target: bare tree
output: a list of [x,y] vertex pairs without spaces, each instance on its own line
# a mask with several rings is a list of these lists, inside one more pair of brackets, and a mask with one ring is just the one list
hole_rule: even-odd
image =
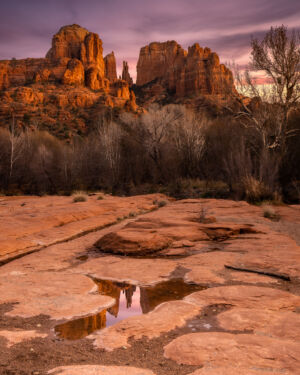
[[[252,39],[251,45],[252,49],[250,66],[243,73],[235,66],[233,66],[237,87],[241,95],[237,97],[241,105],[241,109],[236,115],[246,126],[255,128],[261,136],[264,148],[278,150],[282,157],[285,152],[287,138],[295,135],[295,130],[288,128],[289,117],[292,111],[300,100],[300,35],[294,31],[289,32],[287,28],[283,25],[279,27],[271,28],[262,40]],[[267,85],[258,85],[256,80],[251,73],[254,71],[262,71],[268,81]],[[242,96],[244,95],[256,98],[256,103],[246,99]]]
[[11,182],[12,177],[15,164],[20,157],[21,157],[24,145],[24,135],[23,133],[18,131],[15,122],[15,117],[13,111],[12,113],[12,119],[9,128],[10,151],[9,170],[9,182]]
[[111,172],[113,180],[113,183],[116,183],[119,175],[119,171],[121,158],[121,145],[122,131],[120,127],[117,123],[113,122],[105,122],[98,128],[98,132],[100,141],[104,155],[105,159],[108,164],[109,169]]
[[177,121],[183,117],[183,109],[181,106],[171,105],[165,106],[160,108],[158,104],[151,106],[146,114],[143,114],[141,118],[141,123],[146,133],[146,138],[144,139],[144,143],[147,151],[157,167],[160,167],[161,155],[161,146],[166,140],[170,130],[171,126],[175,124]]
[[168,139],[172,126],[183,118],[184,114],[184,107],[179,105],[167,105],[162,107],[157,104],[152,104],[148,109],[140,118],[129,114],[124,114],[122,117],[122,121],[130,127],[131,133],[138,143],[141,144],[158,169],[161,167],[161,150],[163,145]]
[[172,127],[172,137],[176,150],[179,155],[179,159],[181,160],[183,169],[189,177],[196,176],[199,170],[201,159],[202,158],[205,146],[205,134],[204,130],[208,123],[208,120],[203,116],[196,116],[194,112],[185,110],[181,121],[176,121]]

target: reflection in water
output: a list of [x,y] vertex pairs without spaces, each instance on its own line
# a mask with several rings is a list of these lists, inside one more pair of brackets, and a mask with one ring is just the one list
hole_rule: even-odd
[[148,287],[138,287],[134,285],[124,283],[114,282],[107,280],[94,280],[98,287],[99,293],[114,298],[116,302],[112,307],[106,309],[95,315],[70,321],[56,326],[55,331],[59,336],[70,340],[74,340],[82,338],[97,330],[110,326],[126,318],[147,313],[151,311],[160,304],[167,301],[179,300],[196,291],[205,289],[205,287],[194,284],[185,283],[183,279],[173,279]]

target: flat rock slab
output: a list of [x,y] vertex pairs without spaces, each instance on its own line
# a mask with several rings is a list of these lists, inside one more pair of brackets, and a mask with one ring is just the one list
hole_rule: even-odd
[[10,303],[19,302],[5,315],[14,316],[18,316],[26,318],[42,314],[48,315],[54,319],[69,319],[73,317],[96,313],[114,304],[114,299],[110,297],[91,293],[97,289],[95,283],[89,278],[83,275],[75,275],[56,272],[41,272],[39,273],[20,274],[9,278],[3,277],[0,278],[0,289],[1,303]]
[[[263,370],[248,369],[237,367],[204,367],[188,375],[267,375],[276,374],[277,372],[274,373]],[[294,375],[290,372],[285,370],[284,375]]]
[[156,375],[151,371],[146,369],[142,369],[126,366],[127,367],[110,366],[88,365],[81,366],[66,366],[58,367],[48,372],[48,374],[57,375]]
[[164,352],[165,357],[173,360],[180,364],[205,366],[209,365],[213,367],[223,367],[230,366],[245,370],[258,369],[273,372],[279,372],[290,371],[296,374],[300,367],[300,360],[299,356],[300,350],[300,342],[296,342],[289,340],[280,340],[264,336],[260,336],[248,334],[233,334],[221,332],[211,332],[209,333],[194,333],[181,336],[177,338],[165,347]]
[[185,300],[186,301],[196,304],[202,307],[215,304],[226,304],[239,307],[248,308],[258,308],[272,310],[293,310],[298,307],[300,307],[300,297],[281,290],[264,287],[254,286],[235,285],[231,286],[224,286],[212,288],[194,293],[186,297]]
[[201,207],[198,201],[198,207],[189,207],[191,202],[176,202],[176,204],[172,204],[162,208],[158,211],[154,212],[127,225],[118,232],[110,233],[100,238],[94,245],[102,251],[114,254],[137,255],[143,255],[156,252],[170,247],[187,246],[183,243],[187,241],[189,247],[193,246],[193,243],[201,241],[223,241],[230,238],[234,238],[239,235],[248,234],[255,234],[259,231],[251,224],[241,224],[233,222],[223,222],[211,224],[202,224],[196,215],[201,211]]
[[231,279],[232,281],[239,282],[257,284],[255,283],[272,284],[277,284],[281,281],[280,280],[274,277],[267,276],[249,272],[233,271],[230,272]]
[[110,279],[142,285],[148,285],[160,282],[169,278],[171,273],[176,269],[177,263],[173,261],[165,259],[138,259],[126,257],[122,258],[118,258],[111,256],[107,256],[107,257],[92,259],[78,266],[74,270],[74,272],[88,274],[97,279]]
[[170,331],[178,327],[185,325],[187,320],[192,318],[197,315],[200,311],[199,307],[195,305],[181,301],[173,301],[161,304],[154,310],[147,314],[126,319],[114,325],[89,336],[89,338],[94,340],[94,345],[98,348],[102,348],[110,351],[123,346],[130,346],[128,343],[129,338],[140,339],[144,337],[151,339],[159,336],[163,333]]
[[271,273],[292,278],[300,278],[300,258],[299,247],[294,239],[290,238],[287,234],[274,232],[271,228],[271,223],[268,228],[264,228],[266,233],[256,235],[253,239],[249,238],[247,241],[240,239],[233,241],[226,247],[227,251],[237,252],[236,258],[228,263],[226,264],[232,267],[261,272]]
[[221,328],[228,330],[244,331],[245,330],[252,331],[256,334],[266,335],[269,336],[290,339],[300,341],[300,314],[289,311],[279,311],[252,309],[233,308],[218,315],[217,320]]
[[47,337],[47,334],[38,333],[37,331],[33,330],[13,330],[15,331],[9,330],[1,330],[0,333],[0,337],[4,337],[7,341],[6,340],[6,345],[8,348],[16,344],[29,340],[36,338],[43,338]]
[[0,263],[5,262],[11,258],[48,246],[52,244],[67,240],[91,231],[112,224],[118,220],[125,217],[155,208],[154,201],[161,199],[166,199],[163,195],[159,194],[131,197],[118,197],[104,196],[104,199],[98,200],[99,195],[87,196],[85,202],[73,203],[73,197],[54,196],[38,197],[5,197],[0,199],[0,226],[5,236],[0,238]]

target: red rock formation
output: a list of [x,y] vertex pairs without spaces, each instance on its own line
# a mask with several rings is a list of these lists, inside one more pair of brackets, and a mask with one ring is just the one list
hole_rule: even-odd
[[[64,26],[53,36],[51,48],[45,58],[0,61],[0,119],[5,125],[9,122],[13,106],[14,115],[19,126],[24,125],[24,114],[28,124],[32,122],[45,124],[51,131],[62,126],[81,132],[85,131],[85,121],[91,121],[97,116],[97,112],[108,106],[137,111],[134,94],[130,92],[128,83],[124,80],[117,80],[116,61],[113,52],[103,59],[102,41],[99,36],[77,25]],[[77,115],[82,107],[81,117]],[[74,86],[66,89],[63,85]],[[89,107],[89,112],[83,110]]]
[[127,82],[122,80],[117,80],[111,88],[111,90],[112,94],[118,98],[122,98],[128,100],[130,99],[130,92],[129,87]]
[[86,71],[86,81],[85,79],[86,86],[93,90],[98,90],[102,89],[106,92],[110,91],[109,90],[109,80],[103,77],[102,73],[99,69],[95,67],[92,67]]
[[62,82],[64,84],[75,84],[80,85],[84,83],[85,75],[83,64],[78,59],[74,58],[69,61],[69,62],[66,70],[63,77]]
[[[45,59],[31,59],[6,61],[0,62],[0,90],[15,86],[33,83],[45,83],[50,82],[57,83],[61,82],[70,85],[84,85],[93,90],[101,90],[108,94],[112,82],[112,93],[115,97],[130,100],[130,95],[127,81],[117,81],[116,62],[113,52],[103,59],[103,54],[102,42],[98,35],[87,30],[77,25],[70,25],[61,28],[58,33],[53,36],[51,49],[48,52]],[[129,83],[131,79],[128,72],[127,78]]]
[[165,77],[171,69],[181,66],[184,59],[186,53],[178,43],[174,41],[170,41],[163,43],[158,43],[154,42],[145,47],[141,48],[138,62],[137,67],[137,85],[140,86],[150,82],[158,78]]
[[66,57],[71,58],[76,58],[82,60],[87,55],[85,51],[82,56],[83,43],[86,37],[89,33],[89,31],[75,24],[62,27],[57,34],[54,35],[52,41],[52,48],[48,52],[46,56],[49,60],[54,60]]
[[175,41],[169,41],[164,43],[153,43],[141,49],[137,67],[137,85],[144,85],[151,82],[156,81],[171,92],[174,92],[177,97],[183,97],[195,95],[217,95],[229,93],[233,93],[235,90],[231,71],[222,64],[220,64],[218,55],[212,52],[207,48],[203,49],[196,43],[186,51]]
[[111,82],[117,81],[116,59],[115,58],[114,52],[109,53],[111,54],[106,55],[104,59],[105,65],[105,75],[107,79]]
[[122,80],[126,81],[129,85],[130,86],[134,85],[133,84],[133,80],[130,75],[129,70],[128,63],[125,61],[123,61],[123,67],[122,76]]
[[[102,53],[103,53],[102,42],[98,35],[90,32],[83,28],[77,25],[69,25],[61,28],[58,33],[53,36],[51,49],[48,52],[45,59],[31,59],[4,61],[0,62],[0,89],[37,82],[60,81],[65,84],[84,84],[85,80],[85,73],[92,68],[97,72],[97,83],[94,79],[93,85],[88,87],[92,88],[94,87],[106,89],[107,85],[104,80],[105,76],[105,65]],[[85,81],[90,83],[90,78]]]
[[127,102],[126,104],[126,108],[128,111],[132,111],[134,112],[136,111],[138,107],[136,103],[136,97],[133,91],[130,91],[130,98]]

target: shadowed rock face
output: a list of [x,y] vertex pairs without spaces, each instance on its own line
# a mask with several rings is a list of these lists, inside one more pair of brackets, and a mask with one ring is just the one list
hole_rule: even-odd
[[230,70],[220,63],[218,55],[214,53],[208,48],[202,48],[196,43],[186,51],[175,41],[169,41],[162,43],[153,43],[141,49],[137,67],[137,85],[141,86],[156,80],[164,87],[179,97],[198,95],[217,95],[232,94],[235,90],[232,74]]

